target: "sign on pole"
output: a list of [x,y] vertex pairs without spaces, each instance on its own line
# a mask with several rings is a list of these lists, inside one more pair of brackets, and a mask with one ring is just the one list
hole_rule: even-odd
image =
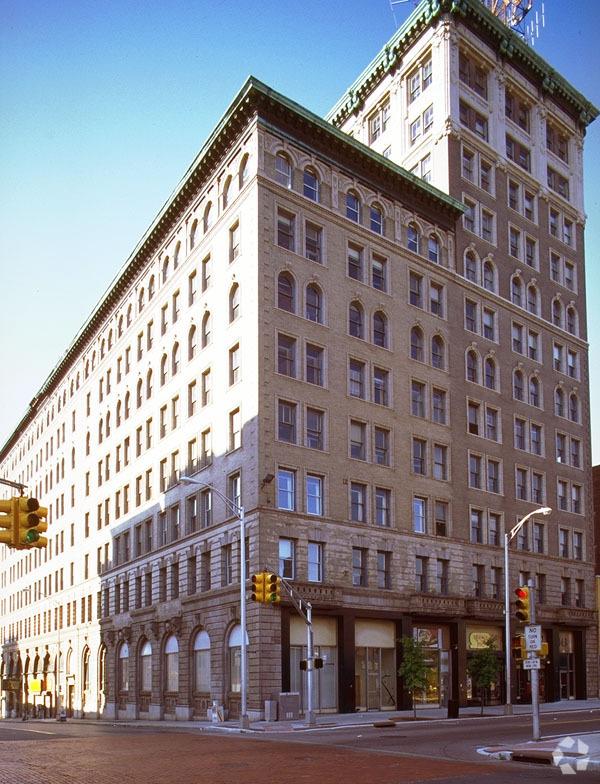
[[524,627],[526,647],[526,651],[537,651],[541,649],[542,645],[541,624],[531,624]]
[[540,670],[540,659],[536,657],[537,658],[530,658],[523,660],[522,665],[524,670]]

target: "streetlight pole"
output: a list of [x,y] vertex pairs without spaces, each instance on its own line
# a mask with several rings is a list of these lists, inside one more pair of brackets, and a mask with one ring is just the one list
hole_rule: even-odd
[[245,527],[245,514],[244,507],[235,503],[211,484],[205,483],[186,476],[180,476],[180,481],[185,484],[192,484],[209,489],[222,499],[239,520],[240,526],[240,615],[241,637],[241,647],[240,708],[240,728],[245,729],[249,728],[249,721],[247,713],[247,659],[246,622],[246,550]]
[[505,670],[506,694],[505,715],[512,715],[513,711],[511,696],[511,654],[510,621],[509,578],[509,543],[518,533],[526,522],[532,517],[539,514],[543,515],[547,515],[551,513],[552,509],[548,507],[541,507],[527,514],[513,527],[509,533],[505,532],[504,537],[504,555],[505,599]]

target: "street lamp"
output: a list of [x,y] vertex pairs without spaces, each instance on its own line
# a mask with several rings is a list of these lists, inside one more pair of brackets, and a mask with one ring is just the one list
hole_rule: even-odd
[[245,729],[249,728],[249,721],[247,713],[247,690],[246,669],[247,653],[246,630],[246,557],[245,522],[244,507],[237,504],[212,485],[186,476],[180,476],[180,481],[185,484],[191,484],[210,489],[222,500],[239,520],[240,524],[240,615],[241,637],[241,663],[240,696],[241,701],[240,712],[240,728]]
[[552,509],[548,507],[541,507],[527,514],[513,527],[509,533],[505,532],[504,537],[504,564],[505,586],[505,657],[506,679],[506,694],[505,715],[512,715],[511,688],[511,656],[510,633],[510,613],[509,590],[509,563],[508,559],[509,551],[509,543],[518,533],[526,522],[532,517],[536,515],[547,515],[551,513]]

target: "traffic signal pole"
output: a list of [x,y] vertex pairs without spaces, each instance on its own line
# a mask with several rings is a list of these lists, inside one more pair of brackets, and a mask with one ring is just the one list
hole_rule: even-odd
[[[532,715],[533,741],[540,741],[541,737],[540,732],[539,690],[539,669],[533,669],[530,671],[531,679],[532,709]],[[533,580],[528,580],[529,590],[530,622],[532,625],[536,623],[535,592],[533,585]]]

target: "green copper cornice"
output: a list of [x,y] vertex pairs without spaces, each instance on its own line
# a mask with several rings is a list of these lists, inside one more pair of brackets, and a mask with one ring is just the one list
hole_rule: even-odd
[[327,115],[325,119],[339,126],[362,106],[366,98],[386,73],[401,63],[403,56],[423,32],[442,18],[454,19],[472,30],[503,58],[508,59],[544,92],[561,101],[570,111],[573,118],[585,127],[597,117],[600,111],[559,74],[516,33],[508,27],[489,10],[482,0],[423,0]]

